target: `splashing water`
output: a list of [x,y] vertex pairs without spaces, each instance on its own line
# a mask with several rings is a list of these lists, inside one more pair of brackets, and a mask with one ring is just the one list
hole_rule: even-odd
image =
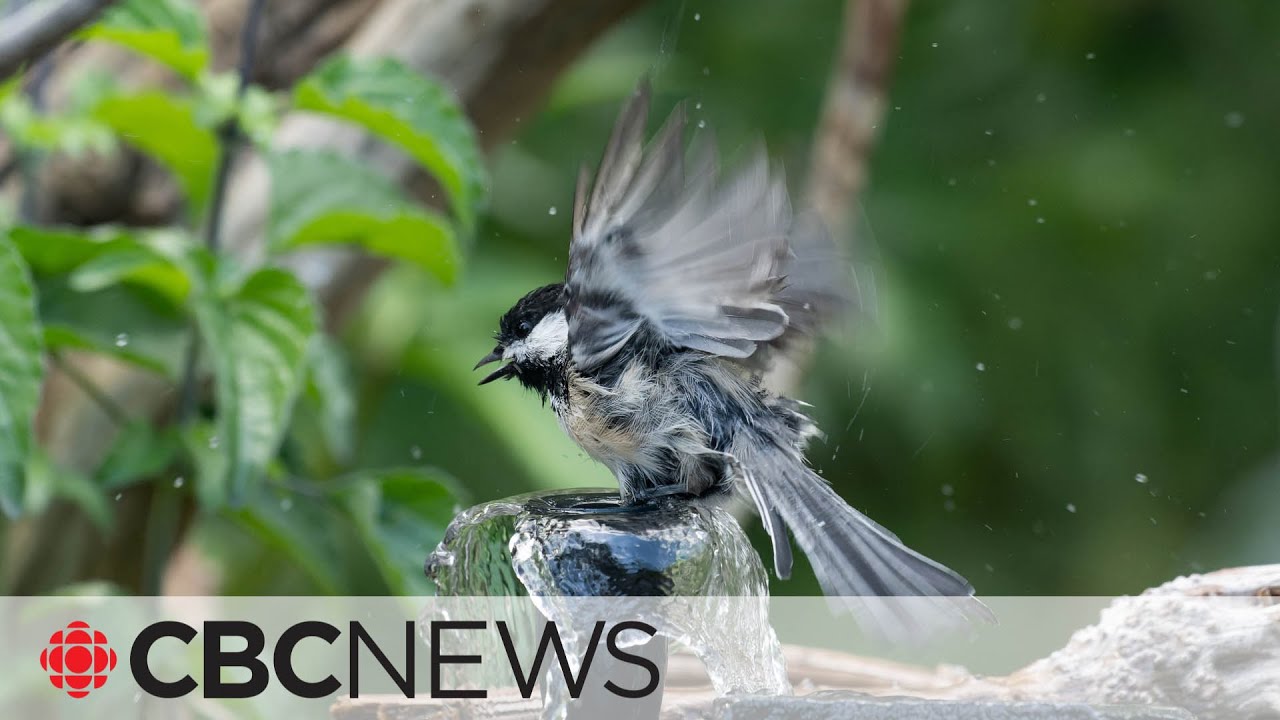
[[[561,491],[515,497],[474,507],[456,517],[425,567],[442,595],[490,597],[507,596],[514,608],[525,595],[541,616],[557,622],[574,672],[590,638],[593,622],[601,618],[639,620],[657,628],[660,636],[689,650],[703,662],[717,694],[744,693],[788,694],[790,690],[780,646],[768,619],[767,576],[760,559],[729,511],[715,504],[670,497],[641,505],[623,506],[616,492]],[[559,717],[567,701],[552,682],[544,708],[548,716]],[[535,647],[542,632],[539,624],[522,629],[528,647]],[[621,647],[635,647],[649,641],[647,635],[619,636]]]

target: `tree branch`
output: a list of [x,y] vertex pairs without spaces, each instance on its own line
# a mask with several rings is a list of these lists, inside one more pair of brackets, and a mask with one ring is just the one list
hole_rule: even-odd
[[[810,169],[807,186],[807,205],[815,211],[842,247],[848,245],[858,198],[866,183],[868,159],[884,114],[892,65],[897,53],[899,34],[908,0],[847,0],[841,38],[812,147]],[[784,395],[794,390],[813,352],[813,342],[801,342],[780,358],[764,377],[766,386]],[[867,318],[876,316],[874,285],[864,290],[859,280],[858,269],[863,251],[855,241],[852,255],[855,310]]]
[[868,160],[879,128],[883,120],[892,68],[897,55],[900,33],[908,0],[848,0],[839,57],[833,71],[813,148],[808,188],[810,203],[837,235],[846,235],[852,226],[857,197],[866,184]]
[[0,80],[6,79],[26,64],[37,59],[60,43],[73,32],[91,21],[114,0],[37,0],[6,19],[0,29]]
[[116,424],[122,427],[128,425],[130,421],[128,414],[121,405],[95,385],[93,381],[72,362],[69,362],[61,352],[55,351],[49,354],[53,364],[62,372],[82,391]]
[[[231,164],[242,138],[237,115],[231,115],[218,130],[219,153],[205,231],[205,245],[211,253],[218,254],[221,245],[220,228]],[[251,81],[265,0],[252,0],[241,34],[241,51],[238,72],[237,100],[243,99]],[[186,352],[177,415],[179,424],[188,422],[195,410],[198,381],[197,370],[200,347],[199,330],[193,326]]]

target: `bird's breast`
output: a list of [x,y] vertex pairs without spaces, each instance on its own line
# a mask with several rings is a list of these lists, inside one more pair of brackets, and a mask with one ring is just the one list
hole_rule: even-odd
[[615,470],[624,465],[635,464],[639,459],[643,438],[636,421],[641,409],[628,402],[614,389],[604,387],[591,380],[575,374],[570,377],[565,397],[552,399],[552,404],[562,428],[591,457]]

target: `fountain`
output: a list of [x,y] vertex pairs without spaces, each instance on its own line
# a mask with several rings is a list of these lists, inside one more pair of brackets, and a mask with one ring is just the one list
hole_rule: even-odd
[[[780,646],[768,619],[768,584],[763,565],[733,516],[720,505],[669,497],[638,505],[623,505],[616,491],[562,491],[525,495],[479,505],[458,515],[425,565],[427,574],[436,582],[440,595],[483,602],[487,613],[506,613],[532,606],[537,618],[511,624],[524,658],[536,646],[546,619],[558,623],[573,673],[597,618],[640,621],[658,630],[652,639],[640,633],[619,635],[619,645],[665,669],[668,643],[680,645],[702,660],[717,694],[787,694],[790,690]],[[561,672],[546,671],[542,684],[544,717],[594,717],[607,700],[611,715],[618,716],[619,698],[588,685],[576,699],[569,694]],[[659,691],[625,705],[632,717],[657,717],[662,695]],[[608,655],[597,652],[590,672],[619,677],[635,667],[609,663]],[[642,679],[616,679],[623,688],[644,684]]]

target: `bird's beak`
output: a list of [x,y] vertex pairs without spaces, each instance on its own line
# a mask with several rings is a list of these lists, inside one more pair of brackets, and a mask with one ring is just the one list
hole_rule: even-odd
[[492,351],[481,359],[473,368],[473,371],[488,364],[501,360],[503,356],[503,349],[501,345],[499,345]]
[[480,386],[486,384],[501,378],[509,379],[515,375],[515,366],[512,362],[504,365],[487,376],[478,383]]
[[[513,376],[515,372],[515,365],[509,362],[488,375],[478,383],[480,386],[502,378],[509,378]],[[478,369],[485,365],[503,360],[503,348],[499,346],[480,360],[473,369]]]

